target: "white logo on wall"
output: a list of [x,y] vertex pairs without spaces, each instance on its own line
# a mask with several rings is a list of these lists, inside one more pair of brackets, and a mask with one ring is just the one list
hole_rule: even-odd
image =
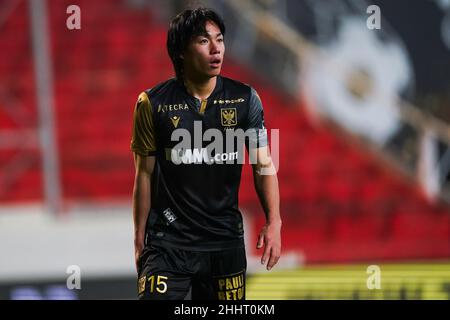
[[71,5],[67,7],[66,12],[66,13],[71,15],[66,19],[66,25],[69,30],[81,30],[81,10],[79,6],[75,5]]
[[379,266],[377,265],[371,265],[367,267],[366,273],[369,274],[366,284],[368,289],[370,290],[381,289],[381,270]]
[[366,22],[367,28],[371,30],[376,29],[381,29],[381,11],[379,6],[375,5],[370,5],[367,9],[366,13],[370,14],[372,14],[368,17]]
[[435,0],[437,6],[444,12],[444,16],[442,21],[441,24],[441,34],[442,40],[449,51],[450,49],[450,1],[448,0]]
[[81,288],[81,270],[79,266],[75,265],[71,265],[67,267],[66,272],[69,275],[66,282],[66,285],[69,290],[73,290],[76,289],[80,290]]
[[313,111],[326,115],[351,131],[359,134],[379,144],[383,144],[393,135],[397,132],[400,126],[400,118],[399,111],[396,105],[400,94],[410,83],[413,76],[413,72],[407,52],[399,41],[394,38],[387,40],[381,41],[375,32],[368,29],[365,20],[357,16],[345,16],[342,20],[337,36],[330,42],[322,46],[316,55],[312,56],[305,66],[302,80],[308,95],[316,108]]

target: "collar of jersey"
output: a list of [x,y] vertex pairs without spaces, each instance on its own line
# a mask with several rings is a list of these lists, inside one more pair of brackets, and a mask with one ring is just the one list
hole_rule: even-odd
[[[215,87],[213,91],[210,95],[206,100],[208,100],[212,97],[218,92],[222,90],[223,84],[223,80],[221,76],[219,75],[218,74]],[[193,102],[202,102],[197,98],[196,98],[190,94],[188,92],[185,86],[184,85],[183,81],[179,80],[177,80],[177,82],[181,87],[182,91],[186,97],[187,98]]]

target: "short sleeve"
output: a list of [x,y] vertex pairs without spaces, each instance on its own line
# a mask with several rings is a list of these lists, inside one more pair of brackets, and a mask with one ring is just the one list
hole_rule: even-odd
[[136,153],[143,156],[149,156],[154,155],[156,151],[155,130],[153,120],[153,116],[152,107],[148,95],[143,91],[139,96],[134,110],[133,119],[133,123],[131,145],[131,150]]
[[249,145],[247,145],[247,149],[250,145],[250,148],[258,148],[263,147],[268,145],[267,132],[264,123],[264,113],[262,103],[260,98],[256,91],[251,87],[251,93],[249,103],[249,109],[247,127],[246,129],[249,134]]

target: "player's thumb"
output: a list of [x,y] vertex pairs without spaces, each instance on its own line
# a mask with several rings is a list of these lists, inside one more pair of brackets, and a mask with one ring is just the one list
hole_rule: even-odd
[[256,248],[258,249],[262,248],[264,240],[264,236],[263,234],[259,234]]

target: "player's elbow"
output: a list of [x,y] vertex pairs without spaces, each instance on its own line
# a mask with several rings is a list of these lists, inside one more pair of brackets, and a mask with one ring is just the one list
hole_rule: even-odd
[[271,159],[269,158],[268,157],[267,161],[256,163],[258,164],[253,165],[253,172],[254,176],[272,176],[277,174],[276,168],[275,167]]

